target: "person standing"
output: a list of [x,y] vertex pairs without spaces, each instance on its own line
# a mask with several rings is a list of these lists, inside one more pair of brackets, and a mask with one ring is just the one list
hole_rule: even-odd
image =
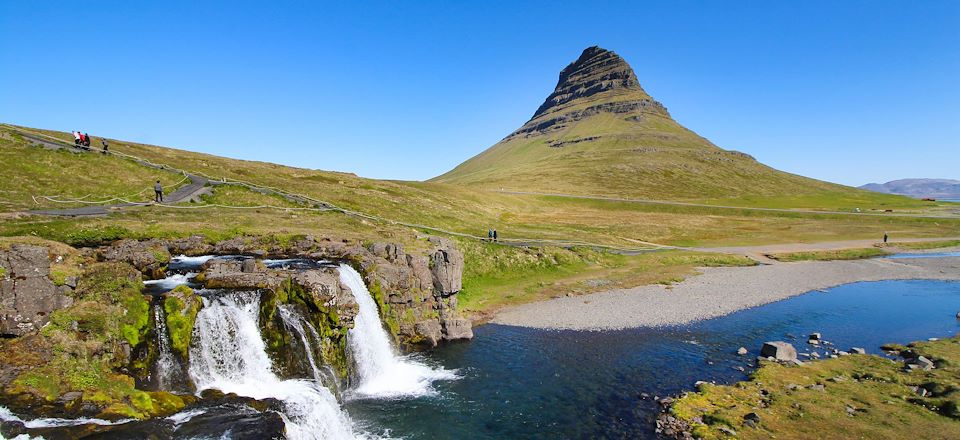
[[488,229],[488,241],[493,241],[493,231],[492,229]]
[[101,138],[102,146],[102,150],[103,154],[107,154],[108,152],[109,147],[106,138]]
[[88,133],[84,133],[84,146],[89,147],[90,147],[91,143],[91,140]]
[[81,135],[79,131],[76,131],[73,133],[75,137],[75,146],[79,146],[81,142]]
[[885,232],[883,236],[883,243],[885,243],[885,245],[888,241],[888,234]]
[[494,229],[493,232],[493,240],[494,242],[498,242],[498,233],[496,229]]
[[154,186],[155,194],[155,202],[160,203],[164,202],[163,201],[163,187],[160,182],[161,181],[157,180]]

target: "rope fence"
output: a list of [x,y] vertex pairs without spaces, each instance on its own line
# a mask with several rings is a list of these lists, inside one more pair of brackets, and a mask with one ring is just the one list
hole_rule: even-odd
[[[34,202],[39,198],[56,203],[71,203],[100,204],[116,201],[133,206],[156,206],[173,209],[205,209],[214,208],[237,209],[273,209],[291,211],[335,212],[366,220],[424,230],[447,235],[476,240],[487,241],[488,237],[459,232],[421,224],[395,220],[339,207],[331,203],[302,194],[295,193],[274,187],[226,177],[215,177],[199,172],[192,172],[111,149],[103,153],[125,158],[146,166],[178,173],[187,177],[173,186],[178,185],[193,175],[207,179],[212,184],[242,186],[260,193],[272,193],[294,202],[317,205],[312,207],[286,207],[266,205],[252,206],[242,206],[215,204],[192,205],[173,205],[149,202],[133,202],[124,197],[119,197],[91,202],[82,200],[86,198],[64,200],[55,196],[33,196]],[[497,239],[499,243],[515,246],[520,246],[536,244],[563,247],[587,247],[619,252],[646,252],[659,249],[681,249],[683,248],[644,242],[650,247],[632,248],[580,241],[534,238]],[[67,141],[41,133],[29,130],[33,136],[40,136],[73,148]],[[0,124],[15,131],[25,130],[6,124]]]

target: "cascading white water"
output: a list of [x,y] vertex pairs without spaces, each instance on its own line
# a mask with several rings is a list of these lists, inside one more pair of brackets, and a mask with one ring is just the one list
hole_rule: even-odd
[[323,375],[316,362],[314,356],[312,349],[312,345],[309,341],[305,330],[305,326],[311,326],[297,312],[287,305],[279,305],[277,309],[284,323],[289,327],[293,329],[300,339],[304,347],[307,358],[310,365],[312,374],[317,382],[323,383]]
[[172,290],[178,286],[188,284],[189,280],[198,274],[194,272],[183,274],[174,274],[162,279],[144,281],[144,284],[150,286],[156,286],[161,289],[166,290]]
[[450,380],[458,378],[455,372],[440,368],[433,368],[409,358],[398,355],[397,351],[393,348],[388,334],[381,323],[377,305],[358,272],[348,265],[341,263],[339,273],[341,282],[350,288],[359,306],[359,312],[354,321],[354,327],[348,331],[349,346],[358,370],[359,384],[352,392],[362,397],[387,398],[428,395],[435,392],[431,386],[432,382],[439,380]]
[[211,299],[204,298],[204,306],[197,317],[194,342],[191,347],[190,374],[199,391],[206,389],[214,389],[258,399],[273,398],[281,400],[284,404],[283,418],[287,426],[287,436],[293,439],[346,439],[358,437],[352,430],[350,418],[340,409],[336,399],[331,392],[315,381],[309,380],[281,380],[273,373],[271,361],[266,352],[258,325],[259,297],[258,292],[233,292]]
[[154,309],[155,329],[157,337],[158,355],[156,363],[157,381],[160,390],[167,391],[180,391],[172,389],[175,382],[173,378],[182,377],[183,373],[181,366],[175,357],[171,349],[169,335],[165,315],[160,304],[155,304]]
[[107,426],[124,424],[134,421],[133,419],[125,419],[114,421],[92,418],[65,419],[61,418],[38,418],[30,420],[25,420],[15,415],[7,408],[0,406],[0,421],[11,422],[20,422],[27,428],[35,429],[36,428],[49,428],[86,425],[91,424],[96,425]]

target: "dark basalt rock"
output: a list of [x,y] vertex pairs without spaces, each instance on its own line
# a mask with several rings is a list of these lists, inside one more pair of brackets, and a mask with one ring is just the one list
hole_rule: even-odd
[[[645,115],[655,115],[670,118],[669,112],[662,104],[652,99],[642,88],[632,68],[622,57],[611,51],[595,46],[584,50],[579,58],[561,71],[555,90],[546,99],[524,126],[507,136],[504,140],[519,136],[534,136],[563,129],[571,123],[602,113],[622,114],[625,120],[639,123],[645,120]],[[607,98],[604,102],[591,105],[600,96]],[[561,145],[550,145],[556,147]]]
[[47,247],[24,245],[17,244],[6,250],[0,250],[0,336],[21,336],[35,331],[48,322],[50,314],[54,311],[70,306],[73,301],[69,294],[71,290],[68,286],[56,286],[50,278],[50,264]]

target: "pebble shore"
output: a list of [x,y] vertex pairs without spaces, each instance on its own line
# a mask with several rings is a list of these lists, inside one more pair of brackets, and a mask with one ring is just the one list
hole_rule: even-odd
[[702,273],[670,286],[652,285],[613,290],[578,296],[564,297],[522,305],[503,310],[494,317],[492,323],[546,329],[606,330],[677,325],[720,316],[813,291],[855,282],[905,279],[960,280],[960,257],[906,259],[875,259],[848,261],[818,261],[776,264],[750,267],[703,268]]

